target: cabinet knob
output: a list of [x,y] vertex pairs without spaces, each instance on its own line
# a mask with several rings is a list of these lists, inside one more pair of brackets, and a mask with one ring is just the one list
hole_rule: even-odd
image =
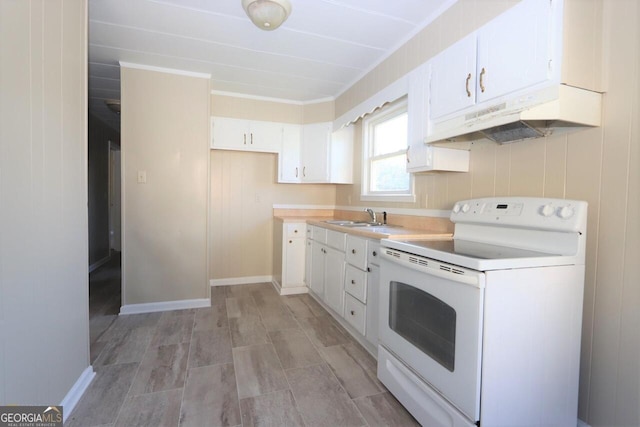
[[297,228],[295,231],[294,229],[294,233],[298,233],[298,232]]
[[374,257],[377,256],[377,252],[375,251],[374,250],[372,254]]
[[352,316],[356,314],[355,313],[352,309],[350,312],[350,313]]
[[292,243],[292,240],[289,240],[289,243]]
[[351,280],[351,284],[354,284],[355,286],[355,280]]
[[356,253],[356,250],[354,249],[353,248],[351,252],[353,253],[351,254],[354,254]]

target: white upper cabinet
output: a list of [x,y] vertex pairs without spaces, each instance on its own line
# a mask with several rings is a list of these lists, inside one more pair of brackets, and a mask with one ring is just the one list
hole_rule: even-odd
[[332,133],[332,123],[327,122],[302,125],[284,125],[282,143],[278,164],[278,182],[285,183],[353,183],[353,129],[349,127]]
[[348,126],[331,133],[329,144],[328,162],[329,182],[340,184],[353,184],[353,157],[354,135],[354,130],[353,126]]
[[461,110],[475,104],[476,100],[476,60],[477,56],[476,35],[472,34],[451,46],[432,59],[431,64],[430,101],[430,119],[436,119]]
[[467,108],[532,86],[550,80],[552,76],[553,43],[551,38],[552,32],[552,6],[550,1],[532,0],[523,0],[475,32],[451,46],[433,58],[430,85],[430,119],[437,121]]
[[426,166],[426,146],[424,142],[428,130],[427,126],[428,122],[428,85],[430,64],[426,63],[411,72],[408,77],[408,137],[407,160],[407,172],[412,172],[420,170]]
[[316,123],[314,124],[308,124],[303,126],[301,152],[302,182],[311,182],[324,183],[329,182],[329,152],[331,137],[331,123]]
[[245,151],[268,152],[279,153],[282,143],[283,124],[274,122],[256,121],[241,119],[221,117],[212,117],[212,143],[211,148],[216,149],[221,149]]
[[301,182],[302,173],[300,160],[301,156],[302,125],[285,124],[283,130],[282,145],[278,161],[278,182],[283,183],[297,183]]
[[[411,72],[408,77],[408,138],[407,161],[407,172],[413,173],[435,171],[446,171],[467,172],[469,168],[469,152],[465,150],[453,149],[441,147],[435,147],[425,144],[425,140],[428,130],[428,116],[430,107],[428,103],[430,68],[431,63],[426,63]],[[450,108],[460,109],[464,107],[455,106]],[[446,99],[446,103],[452,99]]]
[[550,79],[552,62],[551,27],[551,1],[527,0],[521,2],[493,20],[479,31],[477,46],[477,73],[476,90],[478,102],[482,102],[526,88]]

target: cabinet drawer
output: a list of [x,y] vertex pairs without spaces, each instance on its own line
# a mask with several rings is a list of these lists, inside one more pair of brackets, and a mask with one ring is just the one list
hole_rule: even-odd
[[332,230],[325,230],[327,234],[326,241],[327,245],[336,249],[343,252],[345,251],[345,246],[346,234],[341,232],[337,232]]
[[325,244],[327,243],[327,229],[321,228],[322,227],[311,226],[311,232],[309,236],[312,240]]
[[346,259],[348,263],[362,270],[366,270],[367,264],[367,240],[362,238],[356,237],[348,234],[346,241]]
[[345,293],[345,311],[344,316],[345,320],[355,328],[360,334],[365,335],[366,315],[366,306],[359,301],[354,298],[350,295]]
[[345,284],[344,288],[346,292],[347,292],[362,302],[366,304],[367,286],[367,273],[354,267],[351,265],[347,265],[345,275]]
[[380,265],[380,241],[371,241],[371,239],[368,243],[367,252],[367,264]]
[[305,237],[306,229],[306,227],[304,223],[287,223],[285,224],[286,230],[286,234],[287,238]]

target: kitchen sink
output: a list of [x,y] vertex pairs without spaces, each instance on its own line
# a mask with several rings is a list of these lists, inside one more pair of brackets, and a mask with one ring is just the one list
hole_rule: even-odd
[[351,225],[356,223],[355,221],[347,220],[326,220],[325,223],[335,225],[344,226]]
[[346,227],[367,227],[380,226],[384,224],[377,222],[354,221],[347,220],[328,220],[324,223],[335,225]]

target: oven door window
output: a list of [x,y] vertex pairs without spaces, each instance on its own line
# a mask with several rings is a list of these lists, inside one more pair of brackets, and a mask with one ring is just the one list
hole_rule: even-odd
[[414,287],[398,282],[390,281],[389,308],[389,327],[398,334],[450,371],[454,372],[455,357],[456,312],[452,307],[432,295]]

